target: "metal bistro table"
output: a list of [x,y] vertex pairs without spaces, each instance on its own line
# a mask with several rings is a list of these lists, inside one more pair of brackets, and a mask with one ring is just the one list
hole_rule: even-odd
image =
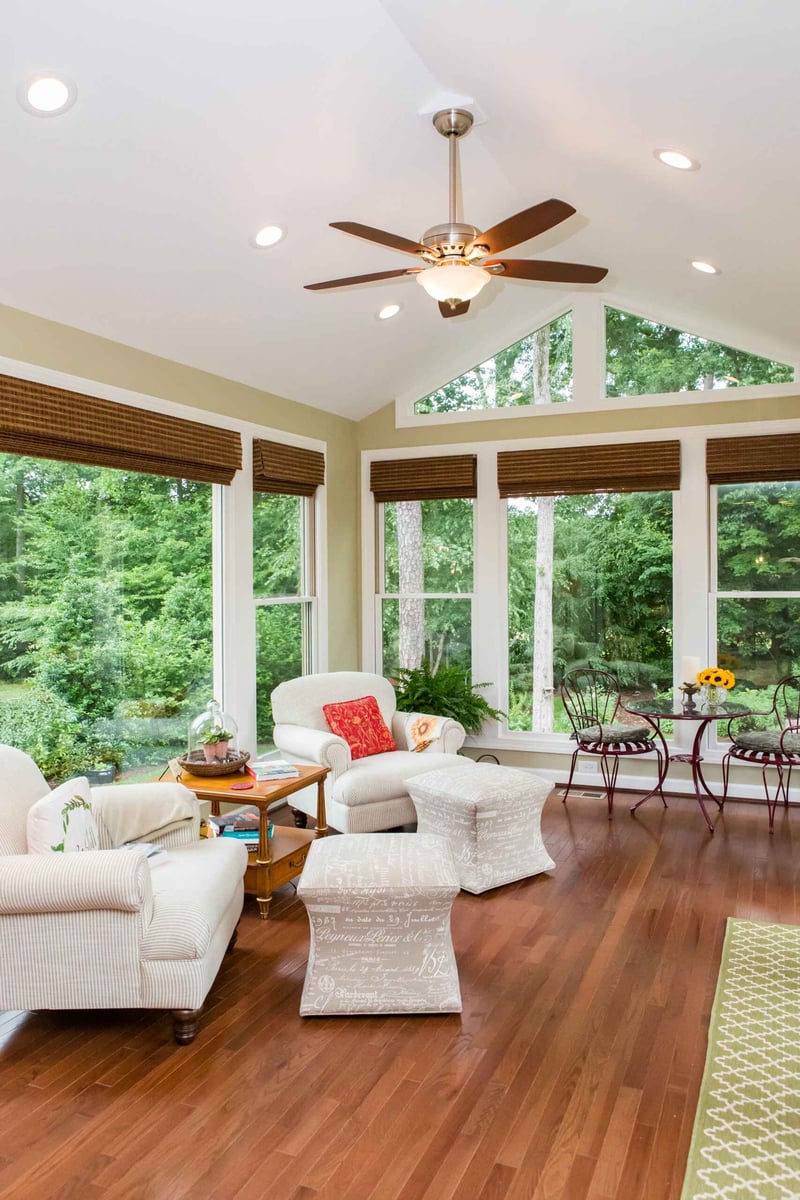
[[[705,797],[712,799],[720,811],[724,802],[713,794],[706,782],[701,769],[702,757],[700,749],[705,730],[713,722],[748,715],[752,710],[744,705],[728,702],[710,706],[701,702],[689,710],[671,697],[631,700],[623,706],[630,713],[643,717],[653,728],[662,745],[663,755],[663,764],[656,786],[632,807],[632,813],[661,789],[671,761],[691,764],[695,795],[710,833],[715,832],[705,804]],[[692,721],[698,725],[690,753],[669,754],[666,741],[661,729],[661,722],[668,721]]]

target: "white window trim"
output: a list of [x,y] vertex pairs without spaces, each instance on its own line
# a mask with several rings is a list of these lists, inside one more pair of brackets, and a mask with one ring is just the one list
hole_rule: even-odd
[[[107,400],[208,425],[211,431],[222,427],[242,434],[242,469],[236,473],[230,485],[212,485],[212,607],[214,627],[214,695],[238,721],[240,740],[245,746],[256,746],[255,629],[253,599],[252,529],[252,439],[262,438],[326,453],[326,442],[228,415],[215,413],[166,399],[0,355],[0,372],[17,378],[83,393]],[[327,671],[328,657],[327,623],[319,617],[327,611],[327,512],[325,486],[319,486],[314,499],[314,571],[316,594],[312,610],[312,660],[314,671]]]
[[[518,323],[504,329],[503,345],[498,346],[495,334],[490,348],[487,338],[469,343],[470,363],[453,370],[444,379],[440,371],[421,376],[412,389],[402,392],[395,400],[395,420],[397,427],[429,427],[437,424],[527,418],[541,419],[565,414],[666,407],[696,402],[713,403],[792,396],[800,394],[800,361],[795,348],[790,352],[765,338],[747,333],[744,346],[741,331],[714,329],[692,314],[656,314],[635,301],[615,293],[574,293],[564,302],[524,318],[524,328]],[[647,320],[689,331],[695,336],[727,345],[770,360],[783,362],[793,368],[794,381],[789,383],[612,397],[606,395],[605,307],[616,308]],[[423,397],[442,388],[477,364],[485,361],[571,310],[573,315],[573,400],[546,405],[526,405],[455,412],[422,414],[414,412],[414,405]]]
[[[709,613],[714,599],[710,579],[712,529],[705,461],[706,439],[800,432],[800,419],[742,423],[722,429],[719,425],[621,432],[617,434],[581,434],[475,443],[470,442],[365,451],[361,455],[363,558],[362,585],[362,612],[373,616],[362,624],[362,651],[365,670],[379,670],[380,607],[376,602],[377,573],[376,506],[369,487],[371,462],[393,459],[472,453],[478,457],[478,496],[475,502],[475,547],[473,607],[473,678],[475,682],[492,681],[485,694],[491,705],[507,710],[507,665],[508,625],[506,505],[496,491],[496,454],[501,451],[678,439],[681,443],[681,489],[673,494],[673,686],[678,685],[682,657],[692,655],[708,661],[715,632]],[[574,748],[566,735],[503,730],[500,724],[487,723],[480,738],[469,738],[467,744],[487,750],[561,755],[566,761]],[[689,723],[676,723],[670,751],[684,753],[695,735]],[[712,745],[703,751],[705,762],[718,765],[724,751]]]

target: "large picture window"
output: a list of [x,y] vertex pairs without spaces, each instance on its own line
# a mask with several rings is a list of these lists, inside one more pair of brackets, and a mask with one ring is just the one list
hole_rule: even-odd
[[395,667],[418,667],[425,661],[434,672],[441,666],[458,666],[469,671],[471,662],[473,567],[473,500],[466,498],[391,501],[378,505],[380,548],[379,622],[383,673],[390,675]]
[[763,710],[765,693],[782,677],[800,670],[800,481],[723,484],[716,488],[716,622],[717,662],[733,670],[737,678],[736,699]]
[[571,495],[514,498],[508,500],[508,630],[509,728],[513,730],[566,733],[571,729],[557,697],[558,684],[566,671],[584,666],[606,669],[615,675],[624,691],[669,687],[672,674],[672,497],[670,491]]
[[156,778],[171,756],[185,751],[188,723],[212,692],[212,484],[0,453],[0,739],[27,751],[50,779],[115,767],[121,780]]

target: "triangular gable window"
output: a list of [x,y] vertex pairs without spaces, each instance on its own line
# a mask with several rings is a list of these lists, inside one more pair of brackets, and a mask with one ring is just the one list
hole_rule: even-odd
[[794,370],[789,365],[764,358],[608,306],[605,311],[606,323],[606,395],[610,397],[644,395],[793,382]]
[[568,312],[523,338],[439,389],[416,402],[414,408],[415,414],[427,414],[492,409],[564,402],[572,399],[572,313]]

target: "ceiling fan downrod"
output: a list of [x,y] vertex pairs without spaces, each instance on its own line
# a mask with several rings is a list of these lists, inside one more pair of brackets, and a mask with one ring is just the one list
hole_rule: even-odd
[[459,154],[458,143],[472,128],[474,121],[473,115],[467,110],[451,108],[438,111],[432,118],[433,127],[449,142],[449,219],[447,223],[433,226],[422,235],[421,243],[433,251],[433,260],[454,257],[462,258],[465,248],[479,236],[480,231],[472,225],[458,221],[459,179]]

